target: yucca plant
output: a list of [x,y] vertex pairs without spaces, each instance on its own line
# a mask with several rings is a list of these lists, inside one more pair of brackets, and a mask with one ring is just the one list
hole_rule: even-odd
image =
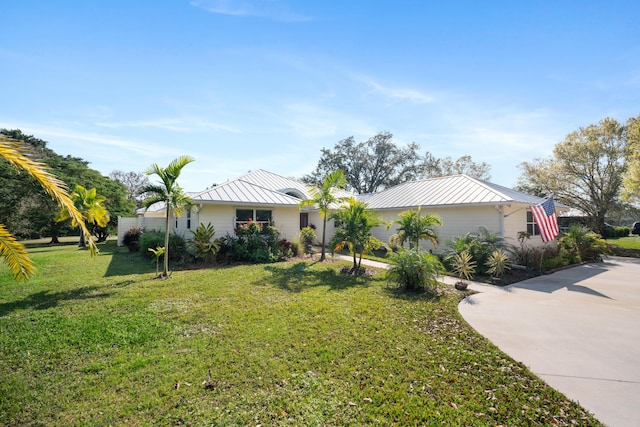
[[505,252],[501,249],[498,249],[491,253],[491,254],[487,260],[486,265],[488,267],[487,272],[495,277],[499,277],[503,276],[506,271],[511,269],[511,264],[509,258]]
[[470,280],[475,275],[476,269],[476,263],[473,259],[472,255],[467,251],[463,251],[451,257],[450,263],[452,267],[455,274],[462,279]]

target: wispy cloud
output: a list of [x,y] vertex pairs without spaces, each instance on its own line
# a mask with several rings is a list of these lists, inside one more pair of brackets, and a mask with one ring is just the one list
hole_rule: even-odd
[[281,0],[192,0],[190,5],[204,10],[211,13],[231,16],[246,17],[258,17],[283,22],[307,22],[313,20],[313,17],[292,11],[287,3]]
[[375,93],[383,96],[389,98],[394,101],[406,101],[418,104],[426,104],[435,102],[436,98],[432,95],[416,89],[412,89],[408,88],[387,86],[380,83],[372,78],[363,76],[359,76],[355,78],[370,87],[370,93]]
[[197,130],[206,129],[236,133],[241,133],[238,129],[207,120],[197,117],[186,117],[182,118],[165,118],[130,121],[101,121],[96,123],[97,126],[114,129],[129,128],[155,128],[178,132],[189,132]]

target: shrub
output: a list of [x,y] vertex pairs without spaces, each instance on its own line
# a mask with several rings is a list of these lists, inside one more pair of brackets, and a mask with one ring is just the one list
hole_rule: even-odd
[[436,278],[444,272],[444,268],[437,257],[429,253],[420,252],[417,248],[408,250],[401,249],[392,255],[391,259],[393,263],[387,271],[387,279],[396,283],[402,288],[409,290],[426,290],[431,292],[435,291],[438,282]]
[[628,236],[631,230],[631,228],[627,226],[617,226],[613,227],[606,227],[604,231],[604,236],[602,237],[609,238],[613,238],[624,237]]
[[501,277],[507,270],[511,269],[511,264],[509,259],[506,253],[502,249],[497,249],[490,255],[486,263],[487,268],[488,266],[487,272],[493,276],[497,277]]
[[316,239],[316,236],[315,229],[310,226],[308,226],[301,229],[299,234],[301,243],[306,246],[311,246]]
[[125,234],[123,238],[123,244],[128,247],[129,251],[134,252],[140,250],[140,239],[142,232],[141,228],[131,227]]
[[249,222],[239,226],[236,231],[236,236],[227,235],[223,238],[219,239],[220,246],[218,259],[224,259],[228,262],[233,261],[247,261],[257,263],[265,263],[278,261],[288,256],[289,245],[286,243],[284,249],[281,244],[280,233],[278,229],[272,226],[264,226],[255,222]]
[[190,231],[193,237],[189,243],[189,248],[196,259],[201,259],[206,263],[213,262],[220,247],[219,241],[212,241],[215,231],[214,227],[209,223],[205,225],[201,223],[196,229],[195,231],[191,230]]
[[[149,248],[154,249],[158,247],[164,247],[164,233],[155,231],[143,232],[140,238],[140,250],[147,256],[154,256],[150,251],[149,253]],[[186,243],[184,238],[174,233],[169,236],[169,259],[173,261],[184,261],[188,254],[186,250]]]
[[475,274],[477,265],[472,256],[468,251],[463,251],[457,254],[450,258],[450,263],[455,274],[462,279],[470,280]]
[[564,233],[559,240],[560,248],[565,251],[570,263],[575,263],[583,261],[591,261],[600,260],[602,255],[608,253],[608,248],[605,240],[599,235],[582,226],[575,225],[570,227],[568,232]]
[[445,254],[445,261],[449,266],[453,268],[450,262],[455,259],[455,255],[461,254],[463,252],[467,252],[476,263],[477,270],[478,274],[487,274],[487,269],[486,262],[491,254],[496,250],[504,246],[503,239],[496,234],[490,232],[484,227],[479,227],[478,232],[474,233],[468,233],[462,236],[456,237],[447,243],[450,248]]

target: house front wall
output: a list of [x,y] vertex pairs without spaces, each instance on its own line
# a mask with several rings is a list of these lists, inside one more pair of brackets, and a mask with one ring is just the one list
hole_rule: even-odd
[[[211,223],[215,230],[215,238],[223,237],[227,234],[234,235],[236,225],[235,221],[236,215],[236,209],[248,209],[271,210],[273,225],[280,230],[282,238],[289,240],[298,240],[299,228],[299,210],[297,206],[262,206],[244,205],[240,206],[228,205],[203,205],[200,209],[195,218],[192,217],[192,228],[194,231],[198,224],[206,224]],[[179,222],[179,227],[184,224],[184,214]]]
[[[469,232],[476,232],[481,225],[493,233],[500,234],[501,230],[501,213],[493,206],[477,206],[461,207],[425,208],[421,209],[422,214],[437,214],[441,219],[444,225],[436,227],[436,231],[438,235],[438,246],[436,249],[431,242],[425,240],[421,240],[420,244],[423,249],[430,250],[434,252],[441,252],[447,249],[447,242],[455,237],[463,235]],[[377,211],[380,216],[391,225],[387,230],[386,225],[381,225],[373,230],[373,235],[387,244],[391,236],[396,233],[398,225],[393,222],[399,219],[399,214],[407,209],[400,210],[385,210]]]
[[[504,207],[504,217],[505,237],[506,243],[514,245],[519,245],[518,238],[518,232],[527,232],[527,213],[529,210],[529,206],[517,204],[508,207]],[[527,246],[539,247],[544,245],[539,235],[534,235],[526,241]]]

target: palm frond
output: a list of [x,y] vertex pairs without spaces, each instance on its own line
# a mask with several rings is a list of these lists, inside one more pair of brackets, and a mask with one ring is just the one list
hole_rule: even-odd
[[19,243],[11,233],[6,229],[4,225],[0,224],[0,258],[4,259],[16,280],[28,280],[33,274],[36,269],[23,245]]
[[23,154],[24,146],[17,142],[4,137],[0,137],[0,156],[16,168],[24,171],[33,177],[50,196],[64,209],[68,211],[69,217],[79,225],[89,244],[91,254],[95,255],[98,251],[97,247],[91,238],[91,235],[83,220],[82,216],[67,193],[63,182],[55,176],[47,171],[47,167],[43,164],[32,159]]

